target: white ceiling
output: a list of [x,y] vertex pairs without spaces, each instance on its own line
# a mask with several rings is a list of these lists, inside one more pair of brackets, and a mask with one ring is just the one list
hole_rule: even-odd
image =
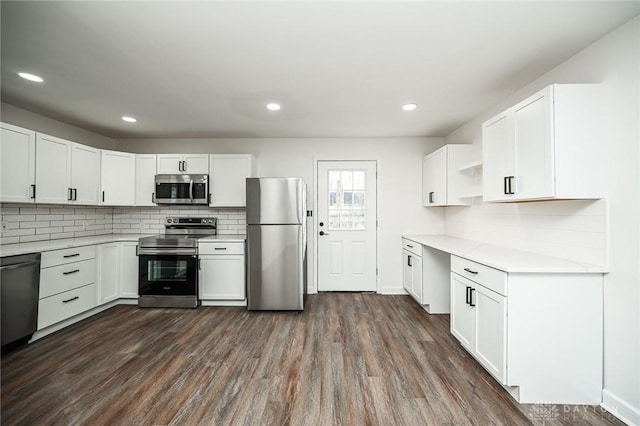
[[[163,137],[342,137],[443,136],[639,13],[640,1],[447,2],[245,2],[54,2],[1,2],[1,101],[114,138]],[[16,76],[22,70],[43,76],[44,84],[31,83]],[[267,111],[264,104],[273,101],[283,104],[280,112]],[[415,101],[420,107],[412,112],[401,111],[401,104]],[[138,118],[138,124],[127,124],[119,118],[125,114]]]

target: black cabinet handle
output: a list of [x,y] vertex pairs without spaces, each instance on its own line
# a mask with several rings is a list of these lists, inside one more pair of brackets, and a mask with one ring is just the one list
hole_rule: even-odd
[[512,187],[513,179],[515,179],[515,176],[509,176],[507,180],[508,180],[508,194],[513,195],[515,194]]
[[505,195],[509,194],[508,189],[508,178],[506,175],[503,179],[503,192]]
[[476,306],[473,302],[473,292],[476,290],[473,288],[471,288],[469,294],[469,304],[471,307],[475,307]]
[[81,270],[77,269],[75,270],[70,271],[66,272],[63,272],[63,275],[68,275],[72,274],[77,273]]
[[429,203],[434,203],[433,196],[434,196],[434,192],[430,192],[429,195]]
[[102,191],[102,202],[105,202],[105,191]]
[[470,292],[471,288],[470,286],[466,286],[466,297],[465,302],[466,304],[470,304]]
[[185,172],[187,171],[187,166],[186,161],[181,162],[183,163],[183,167],[182,171]]
[[155,203],[155,193],[152,193],[152,203]]
[[73,191],[73,200],[76,201],[77,201],[77,188],[74,188]]
[[68,188],[68,196],[67,200],[70,201],[74,200],[73,199],[73,190],[72,188]]
[[30,187],[31,194],[30,198],[33,199],[35,199],[36,195],[36,186],[35,184],[31,184]]
[[71,302],[75,300],[78,300],[79,298],[80,297],[76,296],[70,299],[65,300],[61,301],[64,303],[68,303]]
[[412,256],[409,255],[407,258],[407,265],[410,267],[412,267],[412,263],[411,262]]
[[64,254],[63,258],[69,258],[76,257],[80,255],[79,253],[73,253],[75,254],[65,255]]
[[464,268],[464,271],[468,272],[475,275],[479,273],[476,271],[471,270],[468,268]]
[[214,250],[227,250],[227,248],[225,247],[215,247]]
[[407,244],[407,247],[412,248],[415,246]]

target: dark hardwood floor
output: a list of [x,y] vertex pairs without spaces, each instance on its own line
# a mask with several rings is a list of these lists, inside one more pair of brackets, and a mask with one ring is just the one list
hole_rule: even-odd
[[1,420],[3,425],[36,424],[131,424],[220,425],[235,424],[306,425],[386,425],[489,424],[522,425],[530,424],[599,425],[623,424],[598,407],[519,405],[461,348],[449,332],[449,315],[428,315],[408,297],[337,293],[310,296],[304,313],[247,312],[244,308],[202,307],[196,310],[146,309],[121,305],[1,358]]

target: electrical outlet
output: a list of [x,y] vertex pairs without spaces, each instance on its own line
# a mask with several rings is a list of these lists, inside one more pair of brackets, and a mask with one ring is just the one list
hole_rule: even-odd
[[1,224],[1,230],[4,231],[8,230],[8,222],[6,221],[2,221]]

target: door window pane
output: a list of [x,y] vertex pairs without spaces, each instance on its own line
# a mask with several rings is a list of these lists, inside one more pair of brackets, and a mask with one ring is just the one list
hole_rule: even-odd
[[360,230],[366,230],[366,206],[365,202],[366,184],[366,176],[364,170],[328,170],[329,189],[328,198],[328,230],[343,230],[347,231]]

